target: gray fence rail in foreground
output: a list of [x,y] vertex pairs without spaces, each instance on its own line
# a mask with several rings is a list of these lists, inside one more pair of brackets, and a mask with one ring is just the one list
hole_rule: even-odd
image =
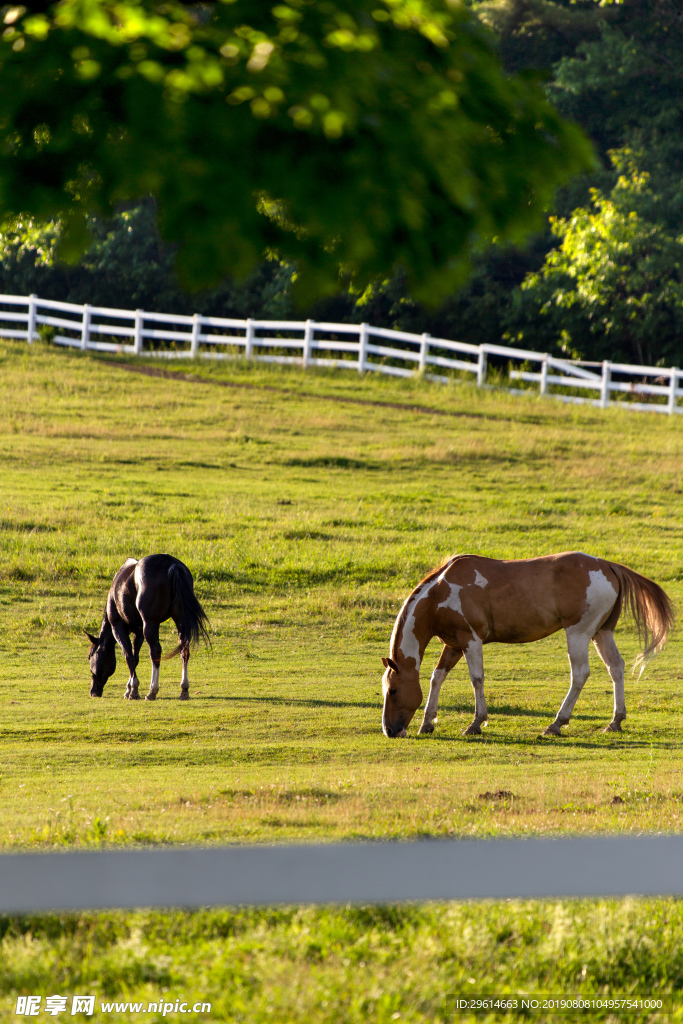
[[[447,382],[450,378],[438,370],[472,375],[478,386],[485,386],[489,356],[507,361],[510,380],[537,384],[539,393],[565,401],[608,408],[615,393],[629,398],[620,407],[669,414],[683,414],[683,371],[676,367],[667,368],[606,362],[598,363],[555,358],[548,354],[500,345],[478,345],[362,324],[242,319],[125,310],[25,296],[0,295],[0,336],[32,342],[47,330],[55,344],[80,349],[168,359],[198,358],[211,359],[244,358],[261,362],[338,368],[406,377],[422,372],[428,380]],[[648,398],[646,402],[633,401],[638,395]],[[576,390],[584,394],[566,394],[567,389]],[[553,388],[565,389],[559,394]]]
[[0,913],[17,913],[114,908],[195,907],[294,904],[394,903],[404,901],[581,897],[683,895],[683,835],[657,835],[533,839],[397,842],[354,844],[122,850],[0,855]]

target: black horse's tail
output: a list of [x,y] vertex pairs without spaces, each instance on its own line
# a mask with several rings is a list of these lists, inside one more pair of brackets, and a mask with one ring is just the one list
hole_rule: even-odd
[[173,601],[177,600],[181,608],[181,616],[179,634],[179,642],[176,648],[165,656],[165,660],[177,656],[181,651],[192,643],[197,644],[201,638],[207,645],[211,646],[208,630],[209,620],[194,592],[193,579],[189,569],[182,563],[178,561],[171,565],[168,571]]

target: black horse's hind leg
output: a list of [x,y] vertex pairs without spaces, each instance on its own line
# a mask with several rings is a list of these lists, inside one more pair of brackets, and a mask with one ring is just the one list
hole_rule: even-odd
[[179,697],[180,700],[189,700],[189,694],[188,661],[189,663],[190,653],[189,644],[185,644],[182,649],[181,654],[182,668],[181,689]]
[[181,631],[178,619],[174,615],[174,620],[178,634],[182,666],[181,687],[179,697],[180,700],[189,700],[189,681],[187,668],[190,656],[190,644],[188,640],[184,640]]
[[142,641],[142,634],[136,633],[133,647],[131,643],[129,634],[119,621],[112,625],[113,635],[123,651],[129,673],[129,677],[124,698],[135,700],[140,699],[138,690],[139,682],[136,674],[136,670],[139,659],[139,652]]
[[152,673],[149,691],[145,699],[151,701],[156,699],[159,689],[159,669],[162,649],[159,640],[159,623],[155,622],[145,621],[143,626],[144,638],[150,649],[150,655],[152,662]]

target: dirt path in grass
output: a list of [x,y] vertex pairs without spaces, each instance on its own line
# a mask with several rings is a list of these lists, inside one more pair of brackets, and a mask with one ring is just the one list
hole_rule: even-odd
[[270,392],[297,397],[315,399],[355,405],[394,409],[407,412],[456,418],[485,418],[484,413],[443,410],[433,407],[374,400],[344,396],[324,395],[271,386],[236,382],[209,380],[193,374],[166,370],[147,366],[139,366],[102,359],[97,361],[109,366],[126,371],[157,377],[193,383],[207,384],[228,388]]

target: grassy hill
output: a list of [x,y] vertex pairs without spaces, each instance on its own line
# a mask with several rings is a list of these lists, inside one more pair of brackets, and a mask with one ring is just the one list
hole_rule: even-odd
[[[595,653],[590,677],[564,739],[540,739],[569,686],[563,634],[530,646],[485,648],[489,725],[481,739],[461,736],[474,706],[466,669],[459,665],[444,688],[435,736],[389,742],[381,734],[380,664],[401,602],[424,572],[456,551],[516,558],[575,548],[623,562],[661,582],[679,606],[683,588],[683,425],[678,418],[570,407],[549,400],[412,381],[232,364],[165,367],[163,376],[141,374],[128,362],[9,343],[0,345],[0,810],[0,843],[8,849],[102,844],[274,841],[679,829],[683,810],[680,641],[677,635],[641,679],[628,677],[625,733],[603,735],[611,714],[611,682]],[[349,910],[171,916],[91,915],[6,923],[4,991],[22,991],[22,977],[54,984],[55,963],[109,993],[95,969],[102,956],[110,963],[111,992],[197,984],[192,968],[193,934],[204,927],[208,986],[226,987],[222,948],[235,948],[233,1002],[224,994],[220,1020],[451,1020],[455,995],[487,964],[497,987],[562,985],[557,950],[567,943],[602,968],[567,975],[567,986],[638,985],[661,971],[671,992],[683,983],[677,949],[683,918],[675,904],[505,905],[503,939],[492,908],[369,912],[367,928]],[[85,628],[97,630],[111,577],[127,556],[168,550],[188,563],[212,625],[212,652],[197,651],[190,661],[191,701],[178,703],[180,664],[162,661],[160,699],[153,703],[123,701],[126,676],[123,660],[102,701],[90,700]],[[385,940],[398,956],[417,956],[418,935],[427,942],[417,985],[402,973],[389,993]],[[178,937],[167,972],[146,977],[141,966],[164,941],[165,928]],[[615,932],[580,938],[589,921],[611,921],[616,930],[631,928],[614,975]],[[633,628],[623,624],[617,642],[628,661],[638,652]],[[301,931],[331,935],[315,954],[301,951]],[[645,955],[643,919],[669,938]],[[476,929],[469,955],[447,930]],[[139,675],[145,691],[150,661],[144,648]],[[435,642],[425,659],[425,683],[439,650]],[[374,954],[361,937],[379,935]],[[350,976],[367,978],[348,994]],[[426,983],[434,969],[439,995]],[[437,964],[450,963],[447,983]],[[366,951],[344,956],[345,945]]]

